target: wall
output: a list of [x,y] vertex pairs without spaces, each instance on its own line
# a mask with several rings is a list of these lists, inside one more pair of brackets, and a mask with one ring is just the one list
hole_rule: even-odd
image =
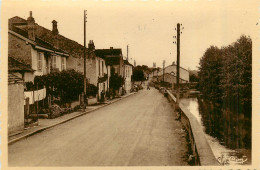
[[8,55],[11,57],[15,58],[15,59],[31,66],[32,63],[31,58],[31,46],[30,44],[26,44],[26,41],[21,39],[10,33],[8,33]]
[[[90,83],[95,85],[96,87],[97,85],[98,74],[97,71],[98,71],[97,68],[98,70],[97,65],[98,67],[96,58],[89,58],[91,59],[87,59],[86,66],[86,76],[89,82]],[[84,60],[83,63],[84,65]]]
[[9,84],[8,87],[8,135],[15,133],[24,129],[24,89],[23,84]]
[[[195,165],[207,166],[212,165],[210,166],[215,165],[215,166],[219,165],[219,164],[214,155],[204,135],[204,133],[202,129],[194,115],[182,105],[180,104],[178,110],[180,114],[180,120],[183,125],[188,133],[192,151],[193,152]],[[176,108],[176,99],[167,89],[168,98],[174,108],[175,110]]]
[[125,69],[124,72],[125,70],[124,76],[125,74],[125,87],[126,93],[129,93],[132,86],[131,78],[132,74],[132,66],[128,65],[124,65]]

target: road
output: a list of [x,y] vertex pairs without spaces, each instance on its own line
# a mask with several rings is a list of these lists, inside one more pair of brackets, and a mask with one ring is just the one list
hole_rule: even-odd
[[147,90],[144,89],[136,94],[112,104],[90,113],[54,127],[10,145],[9,144],[8,151],[9,166],[171,166],[188,165],[187,160],[187,143],[185,137],[185,133],[181,129],[182,127],[180,122],[175,120],[172,107],[165,97],[155,89]]

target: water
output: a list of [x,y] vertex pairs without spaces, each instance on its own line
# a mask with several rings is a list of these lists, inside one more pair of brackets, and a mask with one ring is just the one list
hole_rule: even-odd
[[[219,162],[223,165],[251,165],[251,149],[247,149],[252,146],[248,143],[248,135],[251,135],[251,131],[247,131],[248,128],[245,127],[246,122],[243,117],[239,119],[234,123],[234,119],[232,113],[222,113],[221,111],[211,107],[208,107],[203,100],[199,100],[198,98],[195,97],[191,98],[182,98],[180,101],[197,119],[202,128],[205,133],[205,136],[212,150],[214,155]],[[251,139],[249,142],[251,143]]]

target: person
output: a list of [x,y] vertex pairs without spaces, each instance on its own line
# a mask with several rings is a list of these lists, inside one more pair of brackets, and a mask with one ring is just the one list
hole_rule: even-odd
[[150,90],[150,88],[148,84],[147,86],[147,90]]

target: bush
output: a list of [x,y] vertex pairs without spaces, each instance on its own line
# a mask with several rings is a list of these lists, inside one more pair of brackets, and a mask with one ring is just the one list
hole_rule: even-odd
[[[38,84],[38,87],[42,87],[45,86],[47,91],[47,95],[51,94],[50,95],[56,98],[60,98],[60,104],[69,103],[78,99],[79,94],[82,94],[84,87],[84,78],[83,74],[72,69],[73,70],[64,70],[60,72],[53,72],[49,74],[41,76],[36,76],[34,80],[34,85]],[[96,96],[97,92],[97,87],[94,85],[87,83],[87,94]]]

